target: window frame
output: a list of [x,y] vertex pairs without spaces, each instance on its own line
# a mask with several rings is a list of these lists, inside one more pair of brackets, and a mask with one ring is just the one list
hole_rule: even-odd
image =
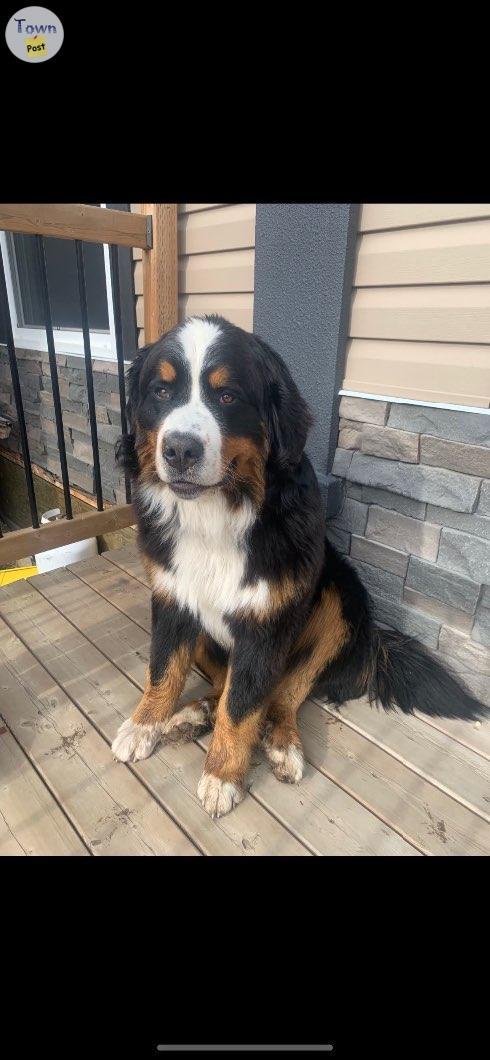
[[[12,274],[12,265],[7,232],[0,230],[0,245],[3,259],[8,299],[15,348],[48,352],[46,329],[17,324],[18,313],[15,294],[15,285],[18,281]],[[109,250],[109,244],[102,244],[103,250],[109,327],[109,331],[90,330],[90,339],[92,358],[110,361],[117,361],[116,341]],[[56,354],[84,357],[83,331],[76,328],[64,329],[52,328]],[[137,348],[136,315],[135,317],[135,353]],[[124,362],[129,365],[130,361],[125,350]],[[0,347],[7,344],[0,339]],[[101,203],[101,208],[106,208],[107,204]],[[133,281],[133,299],[135,304],[134,287]]]

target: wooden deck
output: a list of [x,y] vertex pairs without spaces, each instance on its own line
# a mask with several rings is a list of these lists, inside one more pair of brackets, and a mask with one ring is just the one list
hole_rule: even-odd
[[[436,722],[379,712],[360,700],[346,705],[340,714],[322,702],[310,700],[301,708],[300,725],[307,758],[306,775],[298,787],[278,783],[258,750],[252,767],[250,794],[232,814],[214,822],[202,809],[195,793],[209,738],[178,746],[160,746],[149,759],[130,767],[115,761],[109,747],[121,721],[129,715],[140,698],[148,658],[150,618],[149,591],[136,550],[129,547],[0,589],[0,855],[145,856],[344,856],[488,855],[490,851],[490,723]],[[209,687],[197,673],[188,681],[186,699]]]

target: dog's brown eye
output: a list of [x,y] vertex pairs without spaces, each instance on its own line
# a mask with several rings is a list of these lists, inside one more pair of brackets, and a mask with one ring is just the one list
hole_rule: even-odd
[[161,386],[156,389],[155,393],[157,398],[161,400],[165,400],[169,398],[170,394],[169,387]]
[[234,403],[235,399],[234,395],[229,392],[224,391],[220,395],[220,403],[225,404],[229,404]]

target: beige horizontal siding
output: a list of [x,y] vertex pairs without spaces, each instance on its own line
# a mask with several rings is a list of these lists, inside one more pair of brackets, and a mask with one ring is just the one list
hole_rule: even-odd
[[490,404],[490,204],[364,204],[361,210],[348,348],[343,389],[375,394],[488,408]]
[[387,229],[397,229],[407,226],[433,224],[437,223],[490,217],[490,204],[363,204],[361,208],[359,230],[363,232]]
[[[219,301],[220,305],[219,311],[222,316],[248,331],[253,331],[253,301],[249,293],[227,293],[221,293]],[[216,312],[216,298],[214,294],[197,294],[183,295],[179,297],[179,314],[181,318],[192,315],[203,315]]]
[[179,208],[179,313],[182,319],[188,314],[218,313],[247,330],[253,330],[254,261],[255,257],[255,204],[181,204]]
[[360,288],[354,292],[350,333],[352,337],[434,341],[485,344],[490,341],[490,284],[472,285]]
[[[255,239],[255,204],[185,203],[179,205],[178,235],[179,247],[179,316],[182,320],[186,315],[218,313],[247,330],[253,329],[253,310]],[[144,344],[144,318],[142,252],[134,252],[134,276],[139,346]],[[139,211],[139,205],[132,205],[132,210]]]
[[179,204],[179,213],[184,214],[211,209],[227,205],[228,204],[214,203],[208,204],[210,203],[196,204],[187,203],[185,204]]
[[[143,266],[142,260],[143,254],[142,250],[138,248],[133,248],[134,275],[134,279],[136,302],[136,318],[138,342],[138,347],[141,348],[144,344],[144,315],[142,270]],[[131,204],[131,212],[141,213],[141,208],[140,204]]]

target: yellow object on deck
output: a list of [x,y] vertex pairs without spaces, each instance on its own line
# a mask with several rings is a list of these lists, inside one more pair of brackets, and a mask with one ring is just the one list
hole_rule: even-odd
[[9,584],[18,580],[30,578],[38,573],[36,565],[31,565],[31,566],[0,569],[0,586],[4,586]]

